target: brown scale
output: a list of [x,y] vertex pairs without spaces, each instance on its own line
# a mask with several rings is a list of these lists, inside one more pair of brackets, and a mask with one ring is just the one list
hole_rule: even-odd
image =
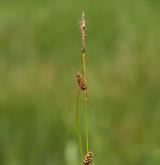
[[92,163],[93,159],[93,153],[89,151],[86,155],[83,161],[83,164],[86,165],[90,165],[88,164]]
[[87,86],[84,80],[80,74],[79,71],[76,75],[77,83],[81,90],[84,91],[87,89]]

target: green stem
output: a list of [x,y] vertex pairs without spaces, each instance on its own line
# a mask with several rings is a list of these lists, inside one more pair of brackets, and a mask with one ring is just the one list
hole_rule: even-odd
[[[84,97],[85,97],[84,101],[85,99],[85,125],[86,139],[86,150],[88,153],[89,149],[89,145],[88,132],[88,100],[87,96],[88,98],[87,94],[87,90]],[[83,77],[86,84],[87,84],[86,75],[86,63],[85,52],[82,53],[83,63]]]
[[86,64],[85,53],[82,53],[83,61],[83,76],[85,83],[86,81]]
[[86,126],[86,147],[87,153],[89,151],[89,147],[88,136],[88,105],[86,100],[85,102],[85,112],[86,122],[85,120]]
[[76,104],[77,104],[76,110],[77,124],[77,130],[79,145],[80,151],[82,159],[83,161],[84,155],[83,150],[82,135],[80,122],[79,107],[79,100],[80,90],[78,90],[77,93],[77,100]]

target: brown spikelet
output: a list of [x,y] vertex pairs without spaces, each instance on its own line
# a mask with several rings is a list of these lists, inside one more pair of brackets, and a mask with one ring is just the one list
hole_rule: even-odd
[[86,52],[85,51],[85,40],[86,36],[85,31],[85,25],[84,12],[82,14],[82,18],[80,22],[80,26],[82,41],[82,53]]
[[83,164],[85,165],[89,165],[93,160],[93,153],[89,151],[86,155],[83,161]]
[[79,71],[76,75],[77,83],[79,87],[82,91],[85,91],[87,88],[87,86],[84,80],[80,74]]

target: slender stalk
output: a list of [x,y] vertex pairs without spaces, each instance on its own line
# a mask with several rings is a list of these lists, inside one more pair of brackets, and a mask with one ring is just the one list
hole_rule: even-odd
[[[89,149],[89,145],[88,134],[88,101],[87,90],[85,90],[85,97],[84,95],[85,99],[84,97],[85,105],[85,127],[86,141],[86,150],[88,153]],[[83,74],[85,82],[86,82],[86,64],[84,61],[83,65],[84,71],[83,73],[84,75]]]
[[[81,34],[82,40],[82,54],[83,70],[83,77],[86,84],[87,84],[86,73],[86,62],[85,47],[85,40],[86,36],[85,31],[85,25],[84,12],[82,15],[82,19],[80,23]],[[88,133],[88,102],[87,89],[83,92],[85,92],[85,98],[84,96],[85,104],[85,125],[86,141],[86,149],[87,153],[89,150],[89,146]]]
[[86,61],[85,52],[82,52],[82,56],[83,64],[83,74],[84,80],[86,83]]
[[84,156],[83,149],[82,134],[81,129],[82,131],[80,122],[79,107],[79,100],[80,90],[78,90],[77,93],[76,107],[76,111],[77,125],[77,130],[79,145],[80,151],[82,159],[82,161]]
[[86,130],[86,149],[88,153],[89,150],[89,146],[88,133],[88,105],[86,100],[85,102],[85,114],[86,120],[85,118]]

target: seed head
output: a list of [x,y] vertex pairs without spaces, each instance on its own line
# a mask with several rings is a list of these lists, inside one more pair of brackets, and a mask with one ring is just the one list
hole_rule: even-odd
[[85,28],[86,28],[84,16],[84,12],[83,11],[82,16],[80,23],[80,27],[82,40],[82,53],[86,52],[85,51],[85,37],[86,39]]
[[86,83],[82,77],[79,72],[76,74],[77,85],[78,83],[79,88],[83,91],[84,91],[88,88],[87,87]]
[[85,165],[89,165],[93,160],[93,152],[91,152],[89,151],[86,155],[83,161],[83,164]]

